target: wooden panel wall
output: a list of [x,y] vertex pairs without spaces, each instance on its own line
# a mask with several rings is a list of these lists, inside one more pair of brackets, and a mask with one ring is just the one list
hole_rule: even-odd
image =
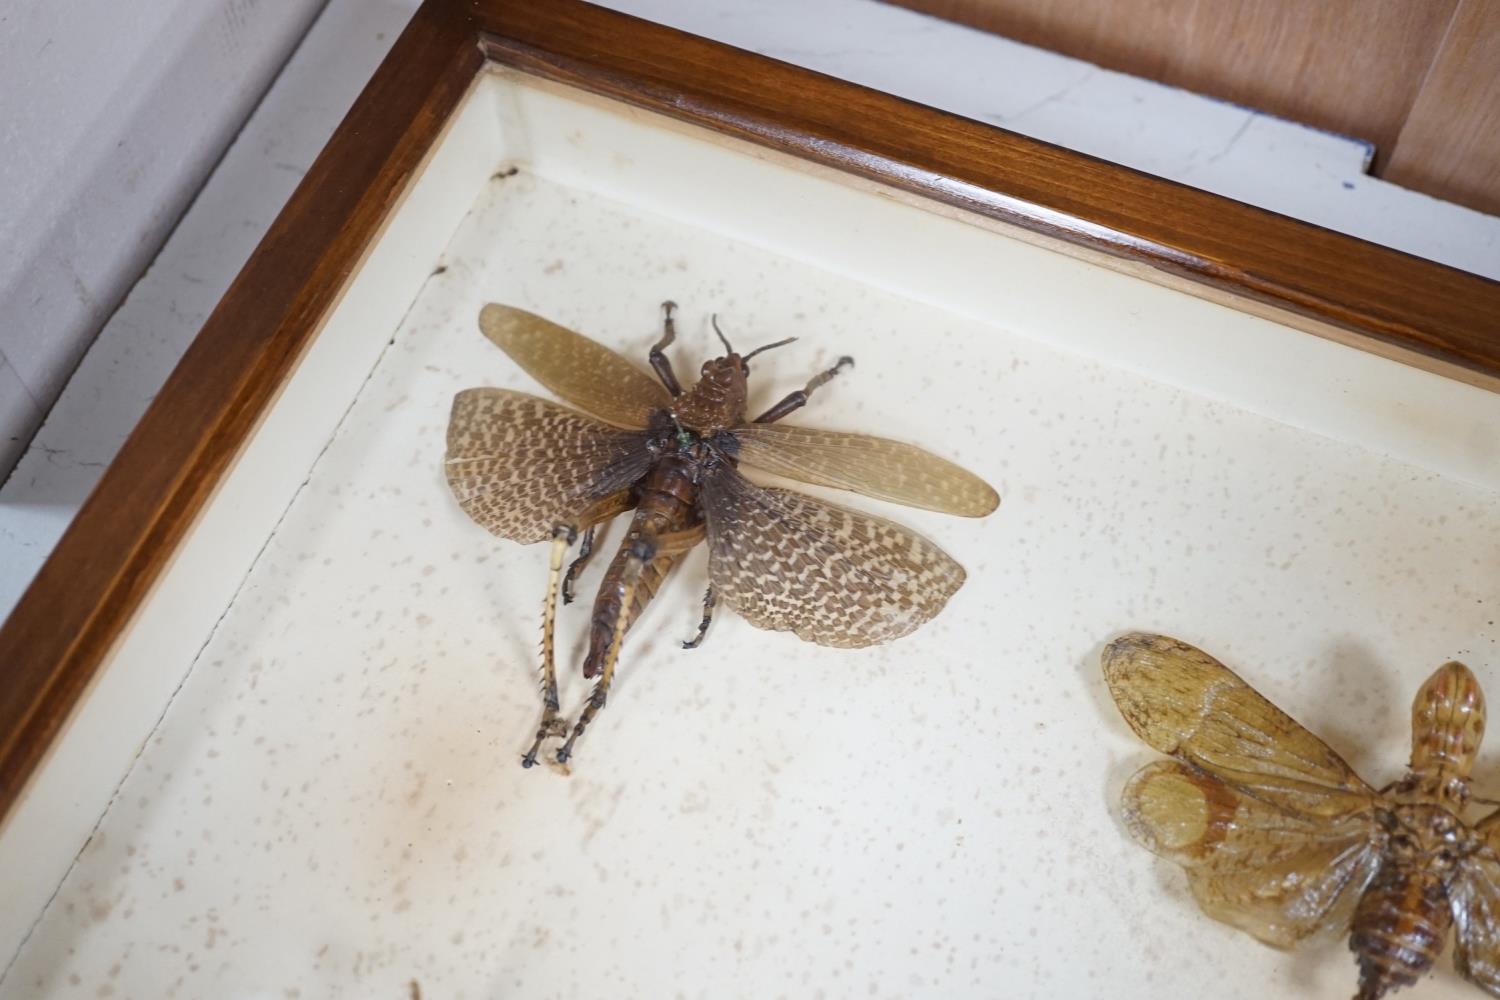
[[1500,0],[1462,0],[1423,87],[1397,141],[1384,176],[1391,181],[1500,216]]
[[1117,70],[1152,79],[1370,141],[1376,145],[1375,173],[1411,187],[1495,213],[1500,207],[1500,0],[1029,0],[889,0],[897,3]]

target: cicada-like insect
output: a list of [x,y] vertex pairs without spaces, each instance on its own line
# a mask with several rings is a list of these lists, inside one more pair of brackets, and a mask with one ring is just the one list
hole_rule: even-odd
[[[709,547],[709,583],[693,648],[702,641],[720,601],[760,628],[792,631],[805,640],[829,646],[861,647],[901,637],[936,615],[965,579],[964,570],[935,544],[901,525],[789,490],[757,486],[739,474],[740,463],[804,482],[843,489],[916,507],[976,518],[995,510],[999,496],[984,481],[956,465],[913,446],[869,436],[781,425],[778,421],[803,406],[817,389],[854,363],[847,356],[754,419],[747,419],[747,380],[756,354],[792,342],[786,339],[739,355],[714,323],[726,354],[703,364],[697,384],[684,390],[665,351],[675,338],[672,303],[664,304],[663,334],[648,355],[656,380],[604,346],[521,309],[491,303],[480,312],[480,330],[539,382],[586,413],[516,391],[478,387],[457,394],[449,423],[445,469],[453,494],[470,517],[496,535],[521,543],[552,541],[543,616],[541,723],[522,765],[533,766],[545,740],[567,736],[555,759],[566,764],[580,735],[605,705],[625,634],[682,556],[702,541]],[[593,608],[583,674],[597,680],[570,733],[560,714],[553,641],[558,593],[571,602],[576,578],[592,554],[596,528],[626,511],[634,511],[628,532],[605,575]],[[581,538],[579,554],[563,572],[567,550]]]
[[1485,728],[1484,700],[1477,680],[1465,665],[1452,661],[1431,674],[1413,700],[1412,761],[1405,777],[1378,792],[1364,783],[1338,755],[1211,656],[1187,644],[1160,635],[1131,634],[1111,642],[1103,654],[1103,674],[1119,709],[1137,736],[1175,760],[1151,763],[1131,777],[1123,793],[1124,824],[1145,847],[1185,868],[1193,895],[1206,913],[1278,948],[1289,948],[1320,933],[1346,930],[1360,970],[1357,1000],[1374,1000],[1415,981],[1432,967],[1453,930],[1457,971],[1492,995],[1500,996],[1500,809],[1471,825],[1465,821],[1470,771]]

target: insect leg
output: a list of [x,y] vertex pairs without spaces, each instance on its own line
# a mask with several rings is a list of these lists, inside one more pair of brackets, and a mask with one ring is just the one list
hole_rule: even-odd
[[673,396],[681,395],[682,388],[673,370],[671,362],[663,351],[675,341],[675,326],[673,316],[677,304],[669,300],[662,304],[664,316],[662,337],[651,349],[649,356],[651,366],[662,383]]
[[576,538],[576,530],[568,525],[559,525],[554,529],[549,564],[548,584],[544,602],[542,656],[542,688],[543,714],[534,743],[522,759],[522,767],[529,768],[536,764],[538,752],[543,741],[550,736],[562,736],[566,731],[566,725],[558,719],[559,703],[554,652],[554,638],[557,596],[563,559],[568,548]]
[[572,755],[574,745],[598,712],[604,707],[629,620],[629,610],[633,604],[635,590],[645,565],[656,553],[655,539],[643,534],[633,542],[622,572],[622,594],[608,653],[604,661],[600,678],[590,695],[570,735],[556,755],[557,764],[566,764]]
[[792,392],[755,419],[754,423],[773,423],[805,405],[813,392],[836,376],[846,367],[853,368],[854,362],[852,357],[843,355],[833,367],[814,376],[803,389]]
[[[560,737],[566,734],[566,723],[558,717],[560,707],[555,664],[555,627],[557,596],[563,558],[567,550],[576,539],[580,526],[587,526],[585,547],[590,546],[596,525],[630,508],[632,504],[631,491],[627,489],[605,497],[581,513],[573,524],[561,524],[554,528],[546,596],[544,601],[542,686],[543,716],[534,742],[522,760],[522,766],[528,768],[536,764],[541,743],[549,737]],[[568,580],[587,558],[587,552],[569,567]]]
[[574,586],[577,576],[585,569],[595,550],[596,527],[634,506],[631,490],[626,489],[603,498],[579,515],[574,526],[584,532],[579,554],[568,567],[562,583],[562,595],[564,605],[572,603],[576,596]]
[[578,556],[571,562],[563,578],[562,585],[562,598],[565,605],[572,603],[576,596],[574,586],[576,578],[583,570],[589,562],[594,550],[596,526],[590,526],[583,534]]
[[711,622],[718,600],[714,587],[711,583],[705,593],[703,600],[703,613],[695,637],[682,643],[683,649],[693,649],[698,647],[704,639]]
[[[661,534],[656,537],[656,557],[676,558],[685,554],[706,538],[706,524],[701,522],[686,528]],[[695,639],[683,643],[683,648],[696,648],[702,641],[710,622],[717,599],[714,589],[710,584],[703,600],[704,613]]]

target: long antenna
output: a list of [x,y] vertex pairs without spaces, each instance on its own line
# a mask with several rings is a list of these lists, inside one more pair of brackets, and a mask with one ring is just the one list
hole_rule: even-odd
[[747,362],[757,354],[795,342],[797,337],[790,337],[782,340],[767,344],[757,348],[742,357],[743,361]]
[[717,319],[717,313],[711,315],[711,322],[712,326],[725,348],[728,354],[733,354],[734,351],[727,338],[720,328]]

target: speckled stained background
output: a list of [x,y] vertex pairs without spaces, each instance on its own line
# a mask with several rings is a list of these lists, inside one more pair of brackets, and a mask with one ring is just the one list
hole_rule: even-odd
[[[1114,369],[779,256],[524,174],[489,184],[228,610],[77,863],[0,985],[0,997],[302,997],[437,998],[524,997],[1185,997],[1348,997],[1355,967],[1340,941],[1288,958],[1200,916],[1176,871],[1125,840],[1113,810],[1121,782],[1150,752],[1133,740],[1104,694],[1096,661],[1103,641],[1128,628],[1166,631],[1208,648],[1328,740],[1375,785],[1395,778],[1406,756],[1408,703],[1422,677],[1450,656],[1465,659],[1500,699],[1500,496]],[[535,309],[643,361],[666,297],[682,304],[677,370],[689,373],[712,348],[708,312],[747,346],[795,333],[801,341],[756,361],[755,402],[769,402],[845,351],[859,362],[798,417],[802,423],[875,432],[923,444],[984,474],[1005,497],[999,513],[980,523],[852,501],[925,530],[966,564],[971,579],[935,623],[887,648],[823,650],[721,614],[701,651],[678,650],[697,620],[702,553],[681,569],[630,637],[610,705],[583,741],[572,776],[517,766],[537,716],[535,665],[546,551],[488,537],[450,500],[439,469],[448,404],[458,388],[486,384],[539,390],[476,331],[476,314],[491,299]],[[564,659],[577,665],[585,606],[563,612]],[[1446,969],[1411,998],[1470,994]],[[1500,793],[1500,759],[1481,758],[1479,793]],[[564,703],[576,708],[587,688],[568,670]]]

